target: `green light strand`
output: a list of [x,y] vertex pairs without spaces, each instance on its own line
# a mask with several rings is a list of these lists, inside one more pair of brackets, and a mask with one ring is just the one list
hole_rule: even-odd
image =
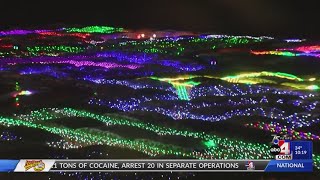
[[123,32],[124,29],[122,28],[118,28],[106,26],[86,26],[88,27],[78,28],[65,28],[66,31],[69,32],[87,33],[104,33],[106,34],[118,32]]

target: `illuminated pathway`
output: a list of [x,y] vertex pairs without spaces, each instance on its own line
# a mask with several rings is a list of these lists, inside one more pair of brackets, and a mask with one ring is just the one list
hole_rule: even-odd
[[[277,77],[283,79],[285,79],[297,81],[304,81],[303,79],[291,74],[279,72],[271,72],[263,71],[261,72],[247,73],[234,76],[229,76],[221,78],[223,80],[225,80],[229,82],[234,82],[236,83],[240,81],[241,79],[246,78],[257,78],[262,76],[266,76]],[[246,82],[241,82],[244,83]]]
[[[96,144],[112,146],[123,147],[139,151],[152,156],[169,154],[193,158],[206,159],[213,159],[217,158],[228,159],[267,159],[272,158],[269,152],[269,147],[268,145],[238,141],[227,138],[201,132],[182,130],[141,122],[137,120],[128,118],[124,116],[115,115],[101,115],[83,111],[67,108],[59,109],[53,108],[51,109],[43,109],[38,111],[34,111],[30,114],[17,116],[18,119],[7,118],[3,117],[0,118],[0,123],[7,126],[23,126],[41,129],[61,136],[62,137],[84,145],[84,146]],[[167,135],[174,136],[182,136],[192,138],[201,138],[206,148],[205,152],[188,151],[187,149],[171,145],[161,144],[147,140],[127,140],[110,132],[101,132],[96,130],[84,129],[73,130],[68,128],[60,127],[51,127],[44,125],[44,121],[52,119],[62,118],[64,117],[85,117],[97,120],[106,124],[107,126],[118,125],[134,127],[154,132],[161,136]],[[314,156],[315,164],[318,165],[318,156]]]
[[37,60],[32,60],[25,62],[21,62],[17,61],[12,63],[8,63],[11,65],[21,64],[23,63],[42,64],[69,64],[73,65],[77,67],[85,66],[100,67],[107,69],[119,68],[136,69],[141,67],[141,65],[132,64],[124,65],[116,63],[110,62],[102,62],[84,61],[67,60],[63,60],[61,61],[58,59],[52,60],[54,59],[47,60],[49,59],[40,60],[42,59],[35,59]]
[[[273,84],[277,84],[277,82],[273,80],[263,79],[260,77],[275,77],[288,80],[295,81],[295,83],[291,82],[285,82],[281,83],[281,85],[295,88],[295,89],[308,90],[315,90],[319,89],[319,85],[309,84],[309,82],[315,81],[313,80],[317,78],[311,78],[307,81],[294,75],[286,73],[278,72],[271,72],[261,71],[263,72],[246,73],[233,76],[229,76],[221,78],[221,80],[224,80],[231,83],[235,83],[256,84],[264,83]],[[306,82],[304,84],[300,83],[302,82]]]
[[[138,121],[119,116],[104,116],[83,111],[79,111],[68,108],[62,109],[47,109],[33,112],[29,115],[19,116],[19,118],[23,118],[25,120],[0,117],[0,123],[7,126],[23,126],[41,129],[52,133],[86,146],[96,144],[112,146],[123,147],[139,151],[151,156],[164,155],[173,155],[203,159],[213,159],[217,158],[228,159],[233,159],[250,158],[248,159],[261,158],[266,159],[271,157],[268,152],[268,145],[248,143],[241,141],[237,141],[226,138],[222,138],[201,132],[197,132],[182,130],[159,126],[147,123],[143,123]],[[191,151],[178,146],[163,144],[147,140],[127,140],[119,136],[112,133],[88,129],[81,129],[75,130],[62,127],[51,127],[43,125],[42,121],[53,119],[58,116],[63,117],[88,117],[106,123],[106,125],[122,125],[140,128],[157,133],[159,135],[181,136],[193,138],[201,138],[203,142],[207,147],[205,152],[201,152]]]

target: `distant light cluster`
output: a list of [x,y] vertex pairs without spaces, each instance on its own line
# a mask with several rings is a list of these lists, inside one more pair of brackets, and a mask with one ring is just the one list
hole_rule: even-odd
[[123,28],[117,28],[106,26],[87,26],[89,27],[77,28],[64,28],[63,30],[67,31],[68,32],[72,32],[89,33],[108,33],[106,34],[110,33],[121,32],[123,31]]

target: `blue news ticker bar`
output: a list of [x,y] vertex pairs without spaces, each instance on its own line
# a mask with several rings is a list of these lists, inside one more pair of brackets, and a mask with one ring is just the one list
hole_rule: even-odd
[[20,160],[0,160],[0,172],[13,172],[15,169]]
[[[304,160],[306,159],[298,159],[296,160],[268,160],[253,160],[257,166],[260,162],[260,168],[253,169],[251,172],[313,172],[313,159]],[[20,165],[21,164],[20,160],[0,160],[0,172],[15,172],[16,168],[20,161]],[[71,161],[69,162],[82,163],[87,161],[85,160],[59,160],[52,160],[56,162],[56,163],[64,161],[66,162]],[[200,170],[210,172],[219,171],[219,169],[209,169],[205,170],[201,168],[197,169],[190,169],[191,173],[194,170]],[[244,170],[242,166],[237,169],[230,170],[228,171],[239,172],[244,172]],[[244,164],[247,160],[234,160],[236,162]],[[70,171],[70,169],[64,168],[57,171]],[[93,169],[86,169],[86,172],[90,171],[97,172],[97,170]],[[172,161],[179,163],[183,162],[187,162],[188,160],[183,161],[167,160]],[[205,161],[199,160],[193,160],[196,162],[201,163]],[[111,160],[101,160],[96,162],[101,162],[103,161],[108,162]],[[26,172],[23,167],[25,165],[22,165],[22,171],[18,172]],[[223,160],[212,160],[212,162],[218,162]],[[116,162],[120,162],[124,160],[112,160]],[[147,161],[153,162],[158,160],[144,160]],[[77,172],[81,172],[82,169],[77,169]],[[232,162],[233,160],[224,161],[225,162]],[[101,169],[102,172],[109,169]],[[95,163],[95,160],[89,160]],[[156,171],[162,171],[161,168]],[[174,170],[179,172],[179,169]],[[45,172],[51,172],[49,170]],[[245,171],[246,173],[251,171]],[[261,167],[261,163],[263,164]]]

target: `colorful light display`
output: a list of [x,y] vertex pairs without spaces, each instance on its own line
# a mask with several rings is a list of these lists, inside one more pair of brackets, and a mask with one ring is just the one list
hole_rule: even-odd
[[[271,146],[257,139],[238,137],[231,133],[218,129],[199,131],[197,126],[191,127],[189,123],[201,126],[230,122],[249,133],[249,128],[259,129],[263,134],[282,133],[290,135],[295,139],[309,140],[319,142],[319,131],[312,129],[320,123],[318,106],[320,101],[318,73],[313,70],[319,62],[312,57],[320,58],[320,46],[312,45],[303,39],[275,39],[271,37],[261,36],[200,35],[196,33],[139,31],[128,31],[121,28],[105,26],[88,26],[86,27],[71,27],[48,30],[18,30],[0,31],[0,77],[3,77],[4,94],[0,94],[0,98],[14,98],[14,105],[20,108],[5,107],[13,112],[0,114],[0,123],[5,129],[0,136],[1,141],[13,141],[29,139],[15,135],[16,126],[20,126],[36,132],[45,132],[47,137],[42,144],[55,149],[52,157],[68,158],[67,154],[74,151],[88,158],[105,158],[114,152],[103,153],[99,151],[81,153],[89,149],[120,149],[134,151],[143,156],[156,157],[173,156],[177,158],[216,159],[269,159],[274,157],[269,152]],[[277,71],[294,72],[299,75],[280,72],[259,71],[254,69],[262,62],[250,60],[258,57],[247,54],[252,49],[258,49],[277,42],[274,47],[284,47],[267,51],[252,50],[250,54],[257,55],[276,55],[280,57],[267,57],[267,69],[275,68]],[[309,56],[310,61],[298,63],[314,63],[307,74],[295,66],[284,67],[275,65],[279,59],[288,59],[282,63]],[[60,173],[74,177],[106,179],[110,177],[112,173],[94,176],[86,176],[80,173]],[[313,157],[315,167],[320,169],[320,157],[316,151]],[[258,72],[244,72],[245,69]],[[225,77],[226,73],[235,75]],[[180,138],[187,142],[181,144]],[[260,118],[258,122],[251,118]],[[6,87],[11,87],[7,94]],[[11,94],[13,84],[15,91]],[[24,84],[22,89],[19,83]],[[41,103],[35,103],[40,99]]]
[[276,133],[280,134],[281,133],[286,134],[288,135],[294,139],[313,140],[320,140],[320,136],[318,135],[313,134],[309,132],[300,132],[288,127],[285,125],[280,125],[280,123],[274,123],[276,122],[269,123],[261,122],[257,122],[255,123],[245,124],[246,127],[248,127],[260,129],[266,131],[268,131],[272,133]]
[[[94,144],[101,144],[112,146],[118,146],[132,149],[140,151],[152,156],[164,154],[173,154],[181,156],[204,159],[212,159],[216,158],[229,159],[236,159],[247,158],[251,159],[260,158],[265,159],[270,158],[269,145],[251,143],[247,143],[242,141],[238,141],[226,138],[222,138],[215,135],[198,132],[183,130],[181,130],[140,122],[136,120],[117,115],[100,115],[84,111],[80,111],[69,108],[64,108],[62,109],[43,109],[39,111],[34,111],[29,114],[17,116],[18,119],[15,119],[0,117],[0,123],[7,126],[26,126],[32,128],[37,128],[48,131],[55,134],[83,145]],[[74,116],[79,117],[85,117],[97,120],[105,123],[109,126],[116,125],[135,127],[154,132],[161,136],[165,135],[176,136],[183,136],[191,138],[201,138],[207,149],[203,152],[198,152],[194,151],[190,152],[184,148],[162,144],[160,147],[157,143],[144,140],[126,140],[114,134],[106,132],[96,132],[98,131],[88,129],[74,130],[62,127],[56,128],[52,128],[44,125],[40,122],[65,116],[70,117]],[[65,141],[59,141],[63,144],[62,148],[76,148],[68,143],[67,147]],[[228,148],[232,146],[234,148]]]
[[[193,152],[185,153],[179,152],[175,152],[172,150],[159,151],[155,149],[145,140],[146,145],[143,147],[148,148],[142,151],[151,155],[154,153],[158,154],[167,153],[171,154],[172,153],[178,155],[195,157],[200,158],[208,157],[209,158],[214,156],[212,153],[216,151],[219,152],[214,148],[221,148],[222,151],[231,151],[227,149],[223,150],[225,148],[229,145],[222,143],[233,140],[218,137],[214,135],[205,134],[205,133],[174,129],[155,125],[148,123],[143,123],[136,120],[131,119],[127,119],[124,117],[118,116],[112,117],[112,115],[106,116],[99,115],[84,111],[80,111],[68,108],[62,109],[43,109],[39,111],[34,111],[27,115],[18,116],[18,117],[27,121],[17,120],[15,121],[22,123],[21,125],[30,125],[29,123],[34,122],[31,124],[38,124],[37,121],[44,121],[60,117],[66,116],[70,117],[74,116],[79,117],[86,117],[101,121],[107,124],[108,126],[113,125],[121,125],[139,128],[144,129],[148,131],[153,131],[159,135],[182,136],[193,138],[200,138],[204,139],[204,144],[210,145],[207,153]],[[259,151],[268,151],[268,146],[266,145],[253,144],[249,144],[249,149],[253,151],[258,156],[263,156]],[[13,125],[14,123],[3,117],[0,122],[5,123],[9,123],[6,125]],[[133,149],[140,148],[131,145],[132,141],[128,144],[125,144],[126,140],[121,140],[125,143],[123,147],[135,148]],[[244,150],[246,149],[241,147],[244,142],[240,141],[231,142],[240,146],[238,150]],[[78,141],[83,139],[80,138],[90,138],[91,135],[82,136],[79,134],[77,134],[81,136],[78,140],[78,136],[71,138]],[[218,157],[219,156],[227,156],[223,158],[231,156],[230,154],[219,153]],[[49,127],[44,127],[40,124],[35,127],[38,128],[43,128],[47,129]],[[106,143],[103,139],[99,139],[101,140],[94,142],[100,144],[102,140],[105,144]],[[62,135],[67,131],[69,132],[72,130],[67,130],[64,128],[64,132]],[[108,133],[106,133],[104,138],[107,138]],[[91,130],[87,132],[95,133]],[[89,140],[85,140],[85,142],[89,143]],[[115,141],[116,144],[110,143],[113,145],[118,145]],[[266,155],[268,157],[270,156],[267,152]],[[84,134],[86,131],[81,130]],[[235,159],[237,156],[232,155]],[[217,144],[217,145],[213,147],[213,144]],[[116,136],[111,134],[110,134],[110,136]],[[166,147],[163,144],[162,147]],[[244,156],[239,154],[238,156]],[[110,138],[107,139],[111,140]]]
[[[186,149],[177,146],[160,144],[155,142],[144,140],[127,140],[120,137],[114,134],[105,132],[98,132],[91,130],[74,130],[66,128],[54,128],[34,123],[6,118],[0,117],[0,123],[9,126],[15,125],[41,129],[53,133],[80,143],[80,144],[89,145],[96,144],[114,146],[124,147],[139,151],[140,151],[151,156],[155,156],[163,154],[170,154],[180,156],[198,158],[202,159],[207,158],[221,157],[225,158],[235,156],[232,158],[236,158],[236,156],[230,154],[232,153],[225,154],[225,157],[223,157],[224,153],[215,154],[215,155],[209,152],[207,153],[200,153],[186,150]],[[251,145],[253,149],[249,150],[253,150],[258,147],[260,151],[264,146]],[[254,154],[249,156],[255,156],[260,157],[264,155],[260,154]],[[243,157],[243,154],[238,156]],[[245,148],[248,149],[248,147]]]

